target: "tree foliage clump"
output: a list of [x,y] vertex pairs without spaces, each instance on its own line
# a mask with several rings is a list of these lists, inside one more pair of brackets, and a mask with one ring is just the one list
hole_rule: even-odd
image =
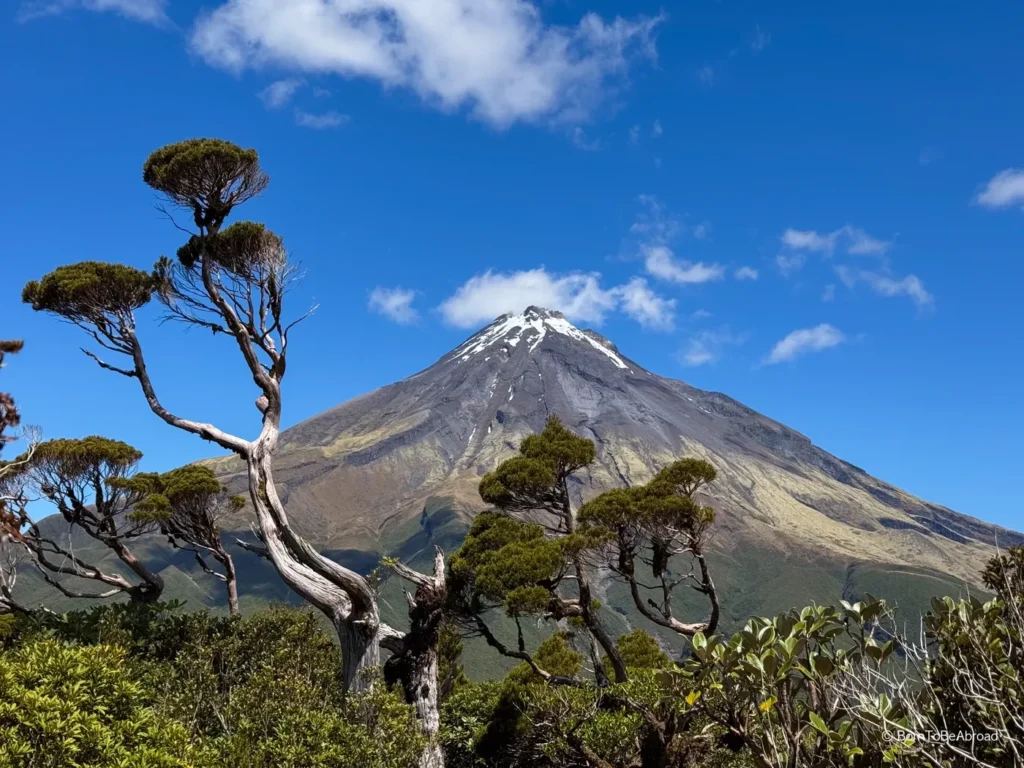
[[194,213],[197,227],[217,229],[234,207],[260,194],[269,182],[269,178],[259,165],[258,153],[253,149],[244,149],[230,142],[218,139],[203,138],[188,140],[168,145],[153,152],[143,165],[143,182],[161,192],[176,204]]
[[[589,554],[604,542],[603,531],[578,527],[576,502],[569,488],[572,477],[595,460],[594,442],[576,435],[553,415],[540,433],[524,438],[517,454],[483,477],[479,487],[481,498],[499,511],[482,516],[462,549],[453,557],[453,575],[459,579],[458,610],[468,630],[484,637],[487,643],[504,655],[524,661],[542,678],[551,674],[538,665],[524,645],[520,617],[529,613],[551,620],[579,619],[596,645],[589,650],[595,662],[602,652],[609,657],[616,680],[626,680],[626,671],[611,635],[600,620],[599,605],[592,594]],[[517,647],[513,649],[501,641],[485,619],[485,612],[498,604],[517,622]],[[599,677],[605,672],[599,661],[592,666]]]
[[[683,636],[692,636],[698,632],[713,633],[719,621],[720,605],[706,556],[706,547],[715,516],[713,508],[700,503],[696,495],[716,478],[716,471],[710,463],[702,459],[684,458],[665,467],[646,484],[605,492],[583,505],[578,514],[585,530],[604,531],[609,542],[608,568],[628,584],[635,607],[648,619]],[[709,617],[703,622],[685,622],[676,617],[673,603],[677,587],[688,585],[706,597],[709,603]],[[656,584],[650,585],[637,569],[638,562],[647,567]],[[676,566],[677,559],[690,558],[691,566],[687,572]]]
[[[142,455],[137,449],[121,441],[99,436],[90,436],[82,439],[57,439],[39,443],[9,464],[0,480],[0,490],[6,498],[18,500],[17,515],[10,510],[0,520],[0,527],[5,535],[25,549],[45,580],[68,597],[106,598],[126,593],[132,601],[151,602],[158,600],[164,587],[163,578],[141,562],[128,543],[153,529],[147,521],[132,519],[131,510],[143,495],[126,483],[134,474]],[[73,539],[75,532],[81,532],[109,548],[131,576],[107,570],[85,561],[74,552]],[[34,498],[44,500],[54,507],[67,527],[63,535],[51,523],[45,528],[28,515],[27,502]],[[61,577],[74,577],[98,584],[103,591],[80,592],[73,582]]]
[[[20,416],[13,396],[7,392],[0,392],[0,452],[5,444],[15,439],[8,434],[4,434],[7,429],[17,427],[20,423]],[[4,364],[4,359],[7,354],[15,354],[23,350],[23,340],[0,340],[0,369]]]
[[126,318],[149,302],[157,284],[149,273],[121,264],[92,261],[85,261],[56,268],[38,281],[31,281],[25,285],[22,294],[23,302],[30,304],[34,310],[52,312],[78,324],[90,324],[105,327],[116,324],[119,319]]
[[[228,515],[244,507],[244,499],[237,496],[227,496],[226,490],[209,467],[193,463],[165,473],[138,473],[131,477],[119,478],[109,481],[110,486],[133,493],[138,499],[129,515],[130,519],[138,523],[153,526],[169,539],[171,545],[192,551],[202,570],[225,583],[230,613],[235,614],[239,611],[237,582],[233,558],[222,541],[220,523]],[[221,570],[217,571],[210,567],[204,554],[218,562]]]

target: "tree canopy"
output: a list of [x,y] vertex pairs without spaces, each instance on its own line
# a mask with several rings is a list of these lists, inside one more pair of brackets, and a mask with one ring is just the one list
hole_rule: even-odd
[[22,293],[22,301],[31,305],[34,310],[50,312],[73,322],[106,326],[146,305],[150,301],[157,283],[151,274],[126,265],[93,261],[84,261],[56,268],[38,281],[27,282]]
[[161,192],[176,204],[193,211],[197,226],[215,230],[221,225],[234,207],[261,193],[269,182],[269,178],[259,165],[258,153],[253,149],[244,149],[228,141],[209,138],[196,138],[168,145],[153,152],[143,165],[143,182]]

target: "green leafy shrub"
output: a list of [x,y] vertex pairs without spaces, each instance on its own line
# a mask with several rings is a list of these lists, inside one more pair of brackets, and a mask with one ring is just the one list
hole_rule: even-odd
[[[415,765],[424,741],[414,713],[397,692],[389,692],[379,681],[365,694],[341,696],[341,656],[319,617],[308,611],[281,607],[268,609],[245,618],[212,616],[208,612],[184,613],[173,604],[109,605],[32,622],[26,631],[27,639],[20,648],[1,657],[9,662],[34,647],[59,647],[72,654],[110,654],[103,680],[121,687],[120,710],[104,704],[127,728],[132,721],[125,714],[135,708],[163,727],[170,744],[187,746],[211,766],[258,768],[404,768]],[[73,707],[65,719],[45,720],[57,740],[79,727],[71,718]],[[0,768],[11,766],[75,766],[80,763],[58,761],[46,763],[0,763]],[[107,762],[84,761],[81,766],[107,766]],[[194,765],[187,762],[152,763],[154,765]],[[150,766],[146,761],[125,766]]]
[[153,710],[153,697],[140,682],[131,677],[124,649],[108,645],[77,647],[53,640],[36,640],[0,655],[0,768],[182,768],[209,764],[198,746],[190,742],[186,728]]

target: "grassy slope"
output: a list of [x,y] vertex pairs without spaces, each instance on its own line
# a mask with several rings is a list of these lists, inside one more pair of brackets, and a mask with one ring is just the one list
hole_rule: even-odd
[[[824,559],[814,563],[800,556],[780,557],[777,551],[747,545],[739,551],[712,553],[710,559],[722,606],[721,632],[735,632],[751,615],[770,615],[812,603],[837,604],[839,599],[856,600],[868,593],[885,598],[898,606],[904,618],[913,624],[933,596],[964,594],[966,585],[935,571],[872,563],[847,563]],[[422,517],[387,532],[379,542],[380,550],[424,571],[430,570],[434,544],[451,553],[460,543],[467,527],[457,505],[441,497],[427,501]],[[134,548],[142,560],[156,567],[166,580],[165,598],[185,601],[187,609],[225,611],[222,584],[202,572],[188,553],[173,550],[159,538],[152,538],[137,542]],[[267,562],[241,550],[235,553],[243,611],[252,611],[274,602],[299,603]],[[639,627],[656,634],[670,653],[680,652],[686,641],[656,626],[638,613],[625,586],[606,580],[599,599],[608,610],[605,621],[615,634]],[[84,607],[91,602],[62,597],[26,566],[19,581],[18,596],[30,606],[41,602],[58,611]],[[465,650],[466,667],[474,677],[498,676],[513,665],[478,640],[469,640]],[[386,575],[381,587],[382,614],[385,621],[401,628],[405,623],[404,583]],[[367,573],[379,563],[379,553],[360,550],[332,550],[325,553],[350,567]],[[700,595],[684,586],[677,590],[677,614],[689,620],[703,618],[707,609]],[[75,540],[75,552],[84,559],[117,570],[117,561],[99,543],[90,540]],[[497,615],[492,619],[497,633],[512,643],[515,636],[513,622]],[[525,627],[528,645],[533,646],[552,628],[528,622]],[[80,588],[91,588],[89,583],[75,580]],[[236,535],[227,533],[226,540],[233,541]]]

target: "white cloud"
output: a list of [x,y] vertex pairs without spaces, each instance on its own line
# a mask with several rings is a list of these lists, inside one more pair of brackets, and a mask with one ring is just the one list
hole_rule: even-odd
[[400,324],[409,324],[415,322],[419,317],[419,313],[411,306],[417,292],[400,288],[389,288],[377,287],[369,295],[369,308],[373,311],[383,315]]
[[858,283],[863,283],[869,286],[876,294],[887,297],[898,297],[905,296],[911,298],[919,308],[926,308],[933,304],[934,298],[925,288],[922,281],[916,276],[912,274],[899,278],[864,270],[855,270],[845,266],[840,266],[835,268],[838,277],[848,288],[852,288]]
[[647,273],[660,279],[681,284],[699,284],[720,279],[724,276],[725,268],[718,264],[706,264],[702,262],[691,262],[676,259],[671,249],[663,245],[649,245],[643,247],[644,261]]
[[848,237],[847,253],[854,255],[884,255],[891,246],[890,242],[880,240],[871,236],[862,229],[847,225],[840,231]]
[[674,330],[674,316],[676,304],[676,300],[663,298],[650,289],[646,281],[639,277],[634,277],[626,284],[618,288],[617,292],[621,302],[621,310],[630,317],[640,323],[643,327],[666,331]]
[[814,252],[831,255],[840,242],[844,243],[846,252],[855,255],[884,255],[890,248],[893,243],[872,237],[863,229],[848,224],[831,232],[822,234],[814,230],[799,230],[788,227],[780,237],[781,243],[794,250]]
[[295,114],[295,118],[296,124],[300,126],[319,130],[335,128],[342,126],[350,121],[350,117],[332,110],[325,113],[317,114],[309,113],[297,108]]
[[[630,228],[630,232],[638,237],[636,247],[644,261],[646,273],[660,279],[681,284],[696,284],[722,279],[726,268],[718,264],[708,264],[677,259],[668,244],[675,239],[685,230],[680,219],[668,213],[659,199],[652,195],[640,195],[639,200],[646,210],[640,213]],[[696,226],[691,232],[696,239],[707,238],[711,225],[705,222]]]
[[644,241],[653,244],[664,244],[679,236],[683,230],[683,226],[680,220],[666,211],[665,207],[655,195],[641,194],[637,199],[646,210],[638,215],[629,230],[632,234],[641,235]]
[[387,88],[402,87],[414,91],[428,104],[447,111],[467,108],[474,117],[501,128],[520,121],[582,122],[610,90],[624,81],[634,58],[656,56],[654,36],[663,16],[604,19],[590,12],[573,27],[546,24],[537,3],[519,0],[229,0],[198,20],[191,37],[192,48],[209,64],[235,71],[266,66],[286,67],[296,71],[373,79]]
[[806,260],[804,255],[800,253],[794,253],[792,254],[778,254],[776,257],[776,264],[780,272],[785,276],[797,271],[802,268]]
[[660,121],[656,119],[652,126],[651,134],[652,138],[656,138],[660,137],[663,133],[663,127]]
[[716,330],[706,330],[691,336],[686,345],[679,355],[680,362],[687,367],[696,367],[716,362],[722,357],[727,346],[742,344],[749,338],[746,334],[736,335],[727,328],[721,328]]
[[1024,169],[1012,168],[1001,171],[988,181],[984,189],[976,197],[977,203],[990,208],[1003,208],[1015,205],[1024,205]]
[[279,109],[287,104],[302,85],[304,81],[298,78],[289,78],[274,82],[258,94],[260,98],[268,109]]
[[438,307],[447,324],[463,328],[474,328],[504,313],[517,313],[532,305],[560,311],[570,320],[600,325],[609,313],[619,310],[648,329],[667,331],[674,329],[676,301],[656,294],[642,277],[635,277],[623,285],[602,288],[600,274],[578,272],[555,274],[541,268],[505,273],[489,271],[469,279]]
[[471,278],[439,307],[445,321],[452,325],[467,328],[475,327],[504,313],[518,313],[528,306],[533,305],[563,312],[570,320],[588,322],[599,325],[608,313],[617,307],[619,300],[615,289],[605,290],[600,286],[600,274],[575,272],[564,275],[555,275],[542,268],[506,273],[486,272]]
[[688,367],[696,367],[716,361],[715,354],[710,350],[704,342],[695,338],[690,340],[680,356],[681,362]]
[[808,352],[819,351],[839,345],[846,339],[840,331],[830,324],[821,324],[813,328],[795,330],[777,343],[773,348],[767,360],[769,365],[792,360]]
[[783,244],[794,249],[816,252],[831,253],[835,245],[836,233],[822,235],[813,230],[799,230],[787,228],[780,238]]
[[756,25],[754,39],[751,44],[751,49],[755,55],[764,50],[771,41],[771,34],[763,31],[760,25]]
[[713,67],[709,65],[706,65],[698,70],[698,77],[705,86],[710,87],[715,83],[715,71]]
[[706,319],[712,317],[712,313],[706,310],[701,308],[696,310],[691,314],[691,318],[695,320],[699,320]]
[[21,5],[18,14],[20,20],[25,21],[44,16],[58,15],[65,12],[80,9],[95,12],[112,12],[129,19],[160,26],[169,22],[166,12],[167,0],[31,0]]
[[757,280],[759,277],[759,273],[757,269],[748,266],[744,266],[735,270],[734,275],[735,279],[740,280]]
[[635,145],[639,143],[641,129],[640,125],[633,125],[629,131],[629,138],[630,144]]
[[835,284],[827,284],[824,289],[821,298],[822,302],[829,303],[833,302],[835,297]]

